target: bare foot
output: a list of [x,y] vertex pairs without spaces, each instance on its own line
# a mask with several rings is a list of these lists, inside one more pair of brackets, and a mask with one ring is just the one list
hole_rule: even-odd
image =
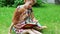
[[7,33],[10,34],[12,33]]
[[41,29],[46,29],[48,27],[46,26],[42,26]]

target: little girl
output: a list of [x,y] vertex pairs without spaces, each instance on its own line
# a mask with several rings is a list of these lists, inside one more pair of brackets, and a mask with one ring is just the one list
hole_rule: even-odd
[[[17,18],[18,23],[15,21],[15,24],[13,28],[16,33],[16,34],[25,34],[26,33],[26,34],[29,33],[29,34],[42,34],[42,33],[36,30],[40,30],[46,28],[46,26],[41,26],[38,21],[34,18],[33,11],[32,11],[32,5],[34,5],[36,3],[36,0],[24,0],[25,4],[23,5],[18,6],[17,9],[16,9],[18,13],[15,13],[21,16],[17,16],[15,15],[15,17],[13,18],[14,19],[13,21],[16,19],[16,17],[19,17],[19,18]],[[33,29],[19,29],[25,25],[27,24],[36,24],[37,26],[33,27]],[[20,12],[20,13],[19,13]],[[15,18],[15,19],[14,18]]]

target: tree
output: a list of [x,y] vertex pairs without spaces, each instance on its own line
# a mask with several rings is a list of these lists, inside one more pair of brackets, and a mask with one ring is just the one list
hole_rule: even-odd
[[56,5],[57,4],[60,4],[60,0],[55,0]]

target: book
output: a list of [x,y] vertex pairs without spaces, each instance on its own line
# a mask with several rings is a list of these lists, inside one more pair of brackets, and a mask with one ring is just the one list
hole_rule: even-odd
[[35,26],[38,26],[35,24],[26,24],[22,27],[20,28],[23,29],[31,29]]

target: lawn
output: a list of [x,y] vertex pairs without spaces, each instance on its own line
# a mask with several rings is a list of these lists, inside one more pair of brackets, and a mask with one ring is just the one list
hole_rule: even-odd
[[[48,28],[44,30],[43,29],[43,34],[60,34],[60,5],[55,5],[49,4],[51,5],[46,5],[43,7],[35,7],[33,8],[34,14],[36,19],[38,19],[41,25],[46,25]],[[14,13],[15,8],[9,7],[0,7],[0,34],[8,34],[8,30],[10,25],[12,21],[13,11]]]

